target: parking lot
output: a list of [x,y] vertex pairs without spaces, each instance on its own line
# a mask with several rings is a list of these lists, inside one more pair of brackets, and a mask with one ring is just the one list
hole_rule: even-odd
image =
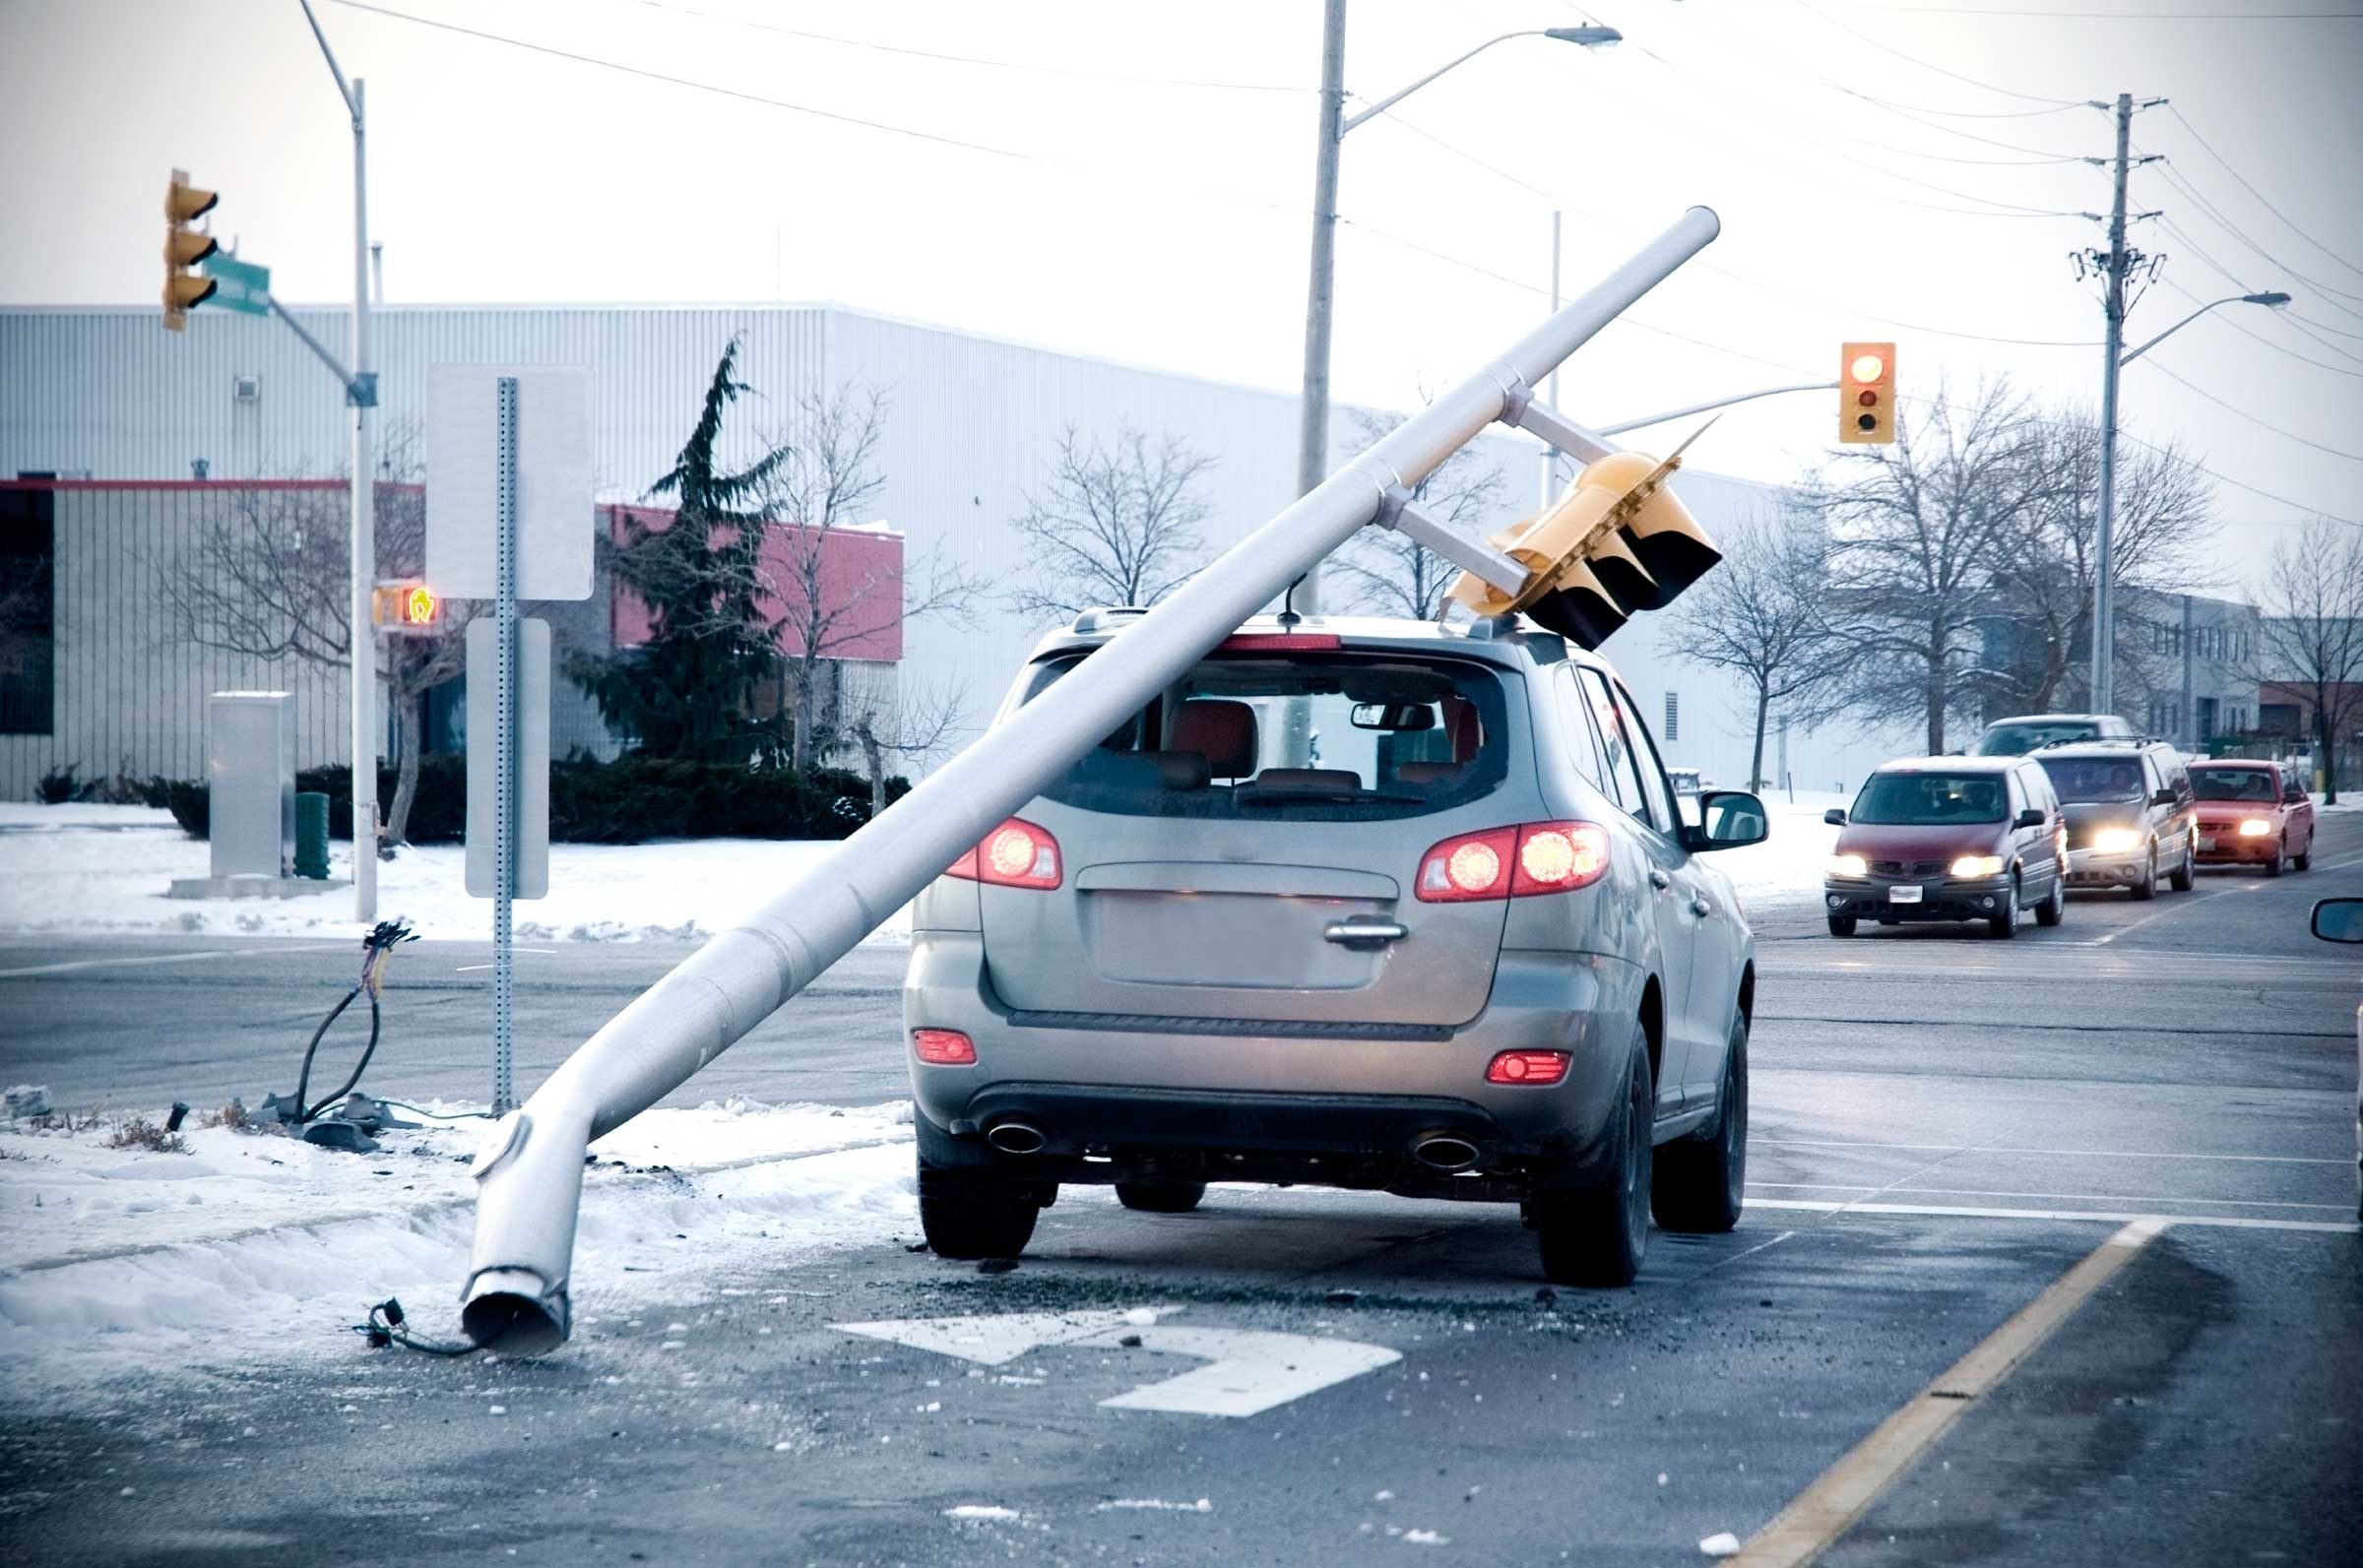
[[[2004,943],[1943,927],[1827,938],[1810,898],[1760,908],[1749,1212],[1729,1236],[1654,1239],[1640,1283],[1622,1293],[1544,1289],[1516,1211],[1295,1189],[1218,1188],[1194,1216],[1130,1214],[1100,1190],[1067,1190],[1014,1272],[986,1273],[920,1253],[908,1205],[862,1232],[715,1261],[689,1202],[620,1311],[617,1280],[578,1279],[575,1344],[541,1363],[445,1362],[364,1348],[342,1333],[369,1283],[291,1343],[248,1343],[228,1329],[183,1366],[131,1371],[85,1401],[12,1396],[0,1538],[17,1561],[353,1560],[1359,1562],[1425,1550],[1445,1561],[1700,1561],[1700,1541],[1780,1528],[1741,1561],[2343,1561],[2363,1517],[2363,1253],[2354,1230],[2355,962],[2304,935],[2313,898],[2363,891],[2363,825],[2333,814],[2310,874],[2205,873],[2192,895],[2076,897],[2066,924]],[[192,1102],[275,1085],[349,957],[340,946],[64,940],[0,945],[0,1018],[14,1077]],[[684,1092],[873,1105],[899,1091],[895,952],[862,949]],[[464,944],[430,944],[404,960],[381,1082],[416,1096],[479,1093],[479,958]],[[563,951],[526,961],[528,1083],[674,955],[637,947]],[[892,1148],[819,1157],[807,1164],[906,1159]]]

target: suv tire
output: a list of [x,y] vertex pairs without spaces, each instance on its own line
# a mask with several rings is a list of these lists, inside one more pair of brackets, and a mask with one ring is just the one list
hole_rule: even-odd
[[1625,1096],[1619,1113],[1612,1114],[1605,1179],[1589,1189],[1539,1196],[1530,1202],[1529,1215],[1539,1240],[1543,1273],[1553,1284],[1619,1288],[1633,1282],[1645,1254],[1650,1218],[1655,1092],[1644,1040],[1636,1037],[1629,1054]]
[[2067,907],[2064,879],[2055,874],[2051,895],[2043,905],[2038,906],[2035,912],[2038,924],[2045,927],[2056,927],[2062,924]]
[[1703,1137],[1669,1144],[1655,1158],[1651,1188],[1651,1207],[1659,1227],[1673,1233],[1721,1233],[1734,1229],[1742,1214],[1744,1192],[1748,1112],[1747,1047],[1748,1028],[1744,1016],[1733,1024],[1719,1097],[1719,1115]]
[[2194,889],[2196,881],[2195,870],[2196,847],[2191,835],[2185,834],[2183,842],[2183,853],[2177,869],[2170,874],[2170,885],[2175,892],[2189,892]]
[[1205,1182],[1119,1181],[1115,1184],[1116,1194],[1123,1208],[1141,1212],[1167,1214],[1182,1214],[1194,1211],[1207,1191]]
[[1026,1189],[987,1168],[934,1165],[921,1160],[917,1171],[918,1205],[923,1230],[930,1248],[938,1257],[958,1261],[1015,1257],[1023,1251],[1034,1230],[1040,1208]]
[[1857,919],[1854,915],[1827,915],[1827,927],[1831,937],[1848,938],[1856,935]]
[[2158,878],[2156,850],[2154,841],[2148,849],[2142,878],[2129,887],[2130,898],[2136,902],[2144,902],[2153,899],[2157,891]]
[[1988,918],[1989,932],[1995,939],[2014,939],[2018,925],[2019,897],[2022,886],[2014,874],[2005,897],[2004,912]]

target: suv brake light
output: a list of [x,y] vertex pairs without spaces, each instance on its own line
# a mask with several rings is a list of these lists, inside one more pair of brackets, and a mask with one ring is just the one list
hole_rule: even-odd
[[1547,822],[1485,831],[1442,841],[1424,854],[1415,883],[1415,895],[1421,902],[1469,902],[1573,891],[1592,884],[1605,874],[1608,862],[1608,836],[1598,825],[1582,822]]
[[1056,841],[1048,831],[1021,819],[1011,817],[947,868],[947,875],[994,885],[1041,890],[1056,889],[1061,883],[1060,851]]

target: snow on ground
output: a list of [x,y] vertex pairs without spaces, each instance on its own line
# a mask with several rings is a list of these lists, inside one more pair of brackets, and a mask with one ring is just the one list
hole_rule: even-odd
[[1768,838],[1761,844],[1712,853],[1706,860],[1732,879],[1744,907],[1819,899],[1823,873],[1840,830],[1822,821],[1825,810],[1850,806],[1852,797],[1829,792],[1798,791],[1793,802],[1784,792],[1766,791],[1763,796],[1770,814]]
[[[186,1154],[108,1149],[106,1124],[67,1133],[0,1123],[0,1356],[37,1371],[18,1387],[38,1386],[59,1398],[114,1376],[238,1354],[235,1346],[270,1345],[276,1354],[339,1354],[353,1346],[343,1330],[389,1293],[403,1298],[419,1333],[451,1338],[475,1215],[467,1164],[487,1124],[470,1120],[385,1134],[378,1154],[351,1155],[224,1128],[184,1131]],[[693,1297],[738,1268],[817,1248],[870,1242],[915,1227],[907,1101],[851,1110],[734,1100],[687,1109],[652,1109],[592,1147],[576,1253],[576,1321],[626,1320],[639,1303]]]
[[[173,878],[208,875],[210,846],[182,835],[167,812],[141,807],[0,803],[0,930],[31,932],[193,932],[359,938],[349,887],[335,886],[287,900],[173,900],[163,896]],[[551,845],[548,898],[515,906],[519,941],[702,940],[738,922],[833,847],[830,842],[717,839],[626,846]],[[434,939],[489,939],[490,902],[466,895],[462,847],[410,847],[379,867],[379,909]],[[908,942],[908,909],[887,920],[871,941]],[[348,854],[332,846],[332,870],[350,876]]]

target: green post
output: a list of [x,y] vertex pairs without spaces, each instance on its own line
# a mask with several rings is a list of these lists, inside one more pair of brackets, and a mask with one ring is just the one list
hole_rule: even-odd
[[329,797],[325,792],[299,791],[295,798],[295,852],[294,869],[296,877],[320,880],[328,879]]

